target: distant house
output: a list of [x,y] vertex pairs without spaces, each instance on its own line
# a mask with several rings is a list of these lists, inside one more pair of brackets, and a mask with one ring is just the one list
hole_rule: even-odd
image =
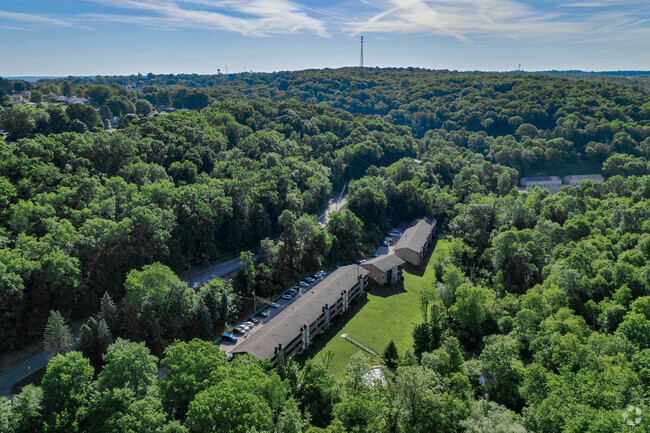
[[542,188],[546,188],[552,192],[558,192],[562,184],[562,179],[558,176],[540,176],[536,177],[525,177],[521,179],[521,186],[528,188],[533,188],[538,186]]
[[23,101],[23,98],[21,94],[13,94],[11,95],[12,101],[15,104],[19,103]]
[[61,96],[56,97],[56,101],[59,102],[68,102],[68,98],[65,96],[61,95]]
[[269,359],[274,366],[280,367],[284,361],[308,348],[316,337],[330,327],[333,318],[342,314],[350,308],[351,302],[359,298],[364,294],[364,290],[367,280],[368,271],[357,265],[342,266],[318,283],[311,289],[295,300],[292,305],[286,308],[241,343],[234,347],[230,353],[234,355],[248,353],[261,360]]
[[436,220],[434,219],[430,222],[423,218],[418,221],[415,225],[405,230],[394,248],[394,253],[405,261],[417,266],[421,264],[425,256],[432,241],[434,232],[436,225]]
[[591,181],[596,183],[600,182],[604,182],[604,177],[599,174],[589,174],[585,175],[571,175],[563,177],[563,184],[574,187],[579,185],[582,181]]
[[381,285],[387,285],[392,284],[402,279],[402,271],[405,261],[394,254],[388,254],[367,261],[361,266],[369,272],[369,277],[371,278]]
[[69,98],[67,102],[70,104],[86,104],[90,101],[88,99],[73,97],[74,98]]

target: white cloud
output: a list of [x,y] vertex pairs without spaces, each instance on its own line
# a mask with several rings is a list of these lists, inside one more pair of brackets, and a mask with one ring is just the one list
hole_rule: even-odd
[[[612,7],[619,13],[607,12],[589,13],[578,16],[559,12],[560,9],[537,10],[517,0],[378,0],[374,3],[360,1],[379,10],[376,14],[366,19],[344,24],[344,30],[354,35],[365,33],[400,33],[449,35],[467,43],[476,39],[497,38],[509,38],[520,41],[539,42],[579,42],[610,37],[625,39],[632,42],[648,45],[649,28],[638,27],[647,21],[645,17],[622,8]],[[591,6],[615,6],[621,4],[621,0],[594,0],[564,4],[560,6],[586,7]],[[638,0],[632,0],[628,5]]]
[[47,17],[42,15],[35,14],[19,13],[0,10],[0,17],[12,21],[17,21],[26,23],[39,24],[44,24],[65,27],[77,27],[76,25],[68,21],[56,18]]
[[84,17],[112,22],[126,22],[160,28],[185,28],[211,30],[222,30],[239,33],[248,36],[262,37],[280,34],[294,34],[302,32],[311,32],[323,37],[329,36],[324,22],[308,15],[301,6],[285,0],[156,0],[85,0],[113,8],[139,10],[153,14],[136,17],[128,15],[102,14],[86,14]]

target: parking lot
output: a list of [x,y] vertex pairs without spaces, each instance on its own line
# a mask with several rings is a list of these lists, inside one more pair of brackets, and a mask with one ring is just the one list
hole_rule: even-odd
[[[244,341],[260,329],[267,323],[284,310],[291,307],[295,300],[310,290],[323,279],[333,272],[336,268],[326,270],[322,270],[319,278],[305,286],[299,285],[300,281],[288,288],[277,299],[273,300],[273,304],[268,304],[260,308],[256,313],[251,316],[258,320],[260,323],[254,325],[247,331],[243,332],[239,332],[232,329],[226,332],[238,338],[236,343],[226,341],[222,338],[216,341],[219,345],[220,349],[229,354],[239,344]],[[401,224],[392,229],[386,236],[383,243],[375,251],[373,256],[379,256],[389,254],[393,251],[395,245],[399,240],[403,231],[409,226]],[[283,299],[282,295],[286,294],[291,288],[295,288],[298,293],[291,299]],[[255,314],[261,312],[269,313],[266,318]],[[360,263],[365,262],[363,259]],[[277,304],[277,307],[272,306]]]
[[286,290],[283,294],[287,293],[288,289],[296,287],[297,293],[292,299],[283,299],[281,295],[273,301],[277,308],[268,304],[257,311],[269,312],[267,317],[262,317],[255,314],[251,316],[259,320],[259,324],[254,325],[251,329],[244,333],[238,332],[232,329],[226,332],[238,338],[236,343],[224,341],[224,339],[218,340],[220,349],[228,353],[239,344],[244,341],[254,333],[258,331],[263,325],[271,320],[286,308],[291,307],[294,301],[313,288],[317,284],[330,274],[335,268],[327,270],[321,270],[321,275],[318,279],[310,283],[306,287],[300,286],[298,282]]

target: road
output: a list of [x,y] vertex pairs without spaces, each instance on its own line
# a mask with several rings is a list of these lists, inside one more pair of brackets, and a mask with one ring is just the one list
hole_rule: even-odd
[[340,210],[346,205],[348,200],[345,195],[342,195],[337,197],[331,198],[328,202],[326,208],[318,215],[317,219],[317,223],[322,226],[325,226],[329,220],[329,216],[332,212]]
[[[44,351],[29,359],[1,373],[0,374],[0,396],[12,396],[12,388],[14,384],[46,366],[48,361],[48,352]],[[188,278],[187,272],[183,272],[182,278],[190,285],[198,284],[201,285],[206,283],[213,278],[224,277],[234,273],[242,268],[242,264],[239,257],[214,266],[207,270],[200,271]],[[317,218],[317,223],[323,226],[326,225],[331,212],[339,210],[348,202],[346,198],[342,193],[340,196],[330,199],[325,208]],[[256,254],[253,258],[258,259],[260,254]],[[78,340],[77,334],[74,341]],[[281,305],[286,304],[282,301]]]
[[[46,366],[49,360],[49,352],[44,351],[7,370],[0,374],[0,396],[11,397],[13,395],[12,391],[14,384],[22,380]],[[78,340],[79,336],[78,333],[74,336],[75,343],[73,349],[78,348]]]

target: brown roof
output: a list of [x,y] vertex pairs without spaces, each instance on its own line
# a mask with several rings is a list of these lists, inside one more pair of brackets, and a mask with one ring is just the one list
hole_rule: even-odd
[[386,272],[398,266],[405,264],[404,260],[394,254],[388,254],[390,255],[385,255],[366,261],[362,266],[367,269],[368,267],[372,266],[376,268],[382,272]]
[[417,224],[405,230],[394,248],[395,251],[402,249],[408,249],[420,253],[423,249],[427,241],[429,236],[433,230],[434,226],[422,218]]
[[231,353],[249,353],[261,360],[274,357],[274,348],[281,344],[284,348],[295,338],[299,335],[301,326],[314,322],[322,313],[322,307],[326,304],[333,306],[341,296],[341,291],[351,289],[357,283],[359,275],[365,277],[369,272],[358,265],[350,265],[339,268],[297,299],[290,305],[255,332],[248,337],[241,343],[234,347]]

